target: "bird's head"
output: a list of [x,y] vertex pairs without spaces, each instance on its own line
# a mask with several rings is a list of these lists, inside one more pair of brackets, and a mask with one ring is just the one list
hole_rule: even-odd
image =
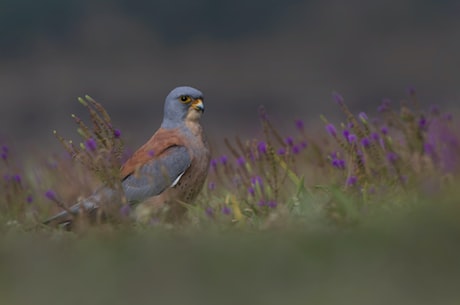
[[174,89],[167,95],[165,102],[164,115],[164,119],[163,123],[164,127],[173,127],[185,121],[198,121],[201,117],[202,113],[204,112],[203,95],[200,91],[194,88],[186,86],[182,86]]

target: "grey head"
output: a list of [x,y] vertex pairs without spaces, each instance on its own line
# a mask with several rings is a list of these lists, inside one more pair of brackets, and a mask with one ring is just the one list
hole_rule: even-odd
[[203,96],[202,92],[192,87],[186,86],[181,86],[172,90],[166,97],[164,107],[164,115],[163,122],[161,126],[163,128],[175,128],[180,126],[187,120],[198,121],[204,111]]

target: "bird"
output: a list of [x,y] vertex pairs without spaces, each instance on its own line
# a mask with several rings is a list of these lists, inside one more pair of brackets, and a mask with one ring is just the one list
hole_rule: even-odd
[[[148,141],[132,154],[130,158],[121,166],[120,173],[121,187],[129,206],[135,206],[135,218],[140,221],[145,221],[155,213],[163,209],[167,211],[167,220],[173,220],[181,217],[186,211],[186,204],[193,203],[202,189],[208,174],[211,155],[207,139],[200,121],[205,109],[202,92],[192,87],[186,86],[181,86],[172,90],[165,98],[163,119],[159,128]],[[104,201],[110,203],[116,199],[117,191],[107,186],[102,186],[91,195],[63,211],[42,222],[47,225],[58,225],[70,228],[75,217],[83,211],[88,215],[97,215]]]

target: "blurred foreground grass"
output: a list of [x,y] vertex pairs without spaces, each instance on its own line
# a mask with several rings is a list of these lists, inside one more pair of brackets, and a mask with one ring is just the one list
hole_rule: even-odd
[[0,304],[241,304],[458,304],[460,300],[460,238],[459,209],[448,204],[439,209],[427,208],[410,211],[397,217],[385,217],[384,221],[375,220],[363,226],[348,229],[312,230],[306,227],[260,231],[246,230],[173,231],[149,229],[141,231],[122,231],[112,234],[96,230],[80,237],[71,233],[28,233],[11,231],[0,239]]

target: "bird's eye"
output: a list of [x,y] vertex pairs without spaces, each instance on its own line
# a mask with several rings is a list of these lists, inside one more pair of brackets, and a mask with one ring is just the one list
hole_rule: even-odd
[[180,98],[180,99],[183,103],[187,103],[191,101],[191,98],[190,97],[186,95],[182,95]]

